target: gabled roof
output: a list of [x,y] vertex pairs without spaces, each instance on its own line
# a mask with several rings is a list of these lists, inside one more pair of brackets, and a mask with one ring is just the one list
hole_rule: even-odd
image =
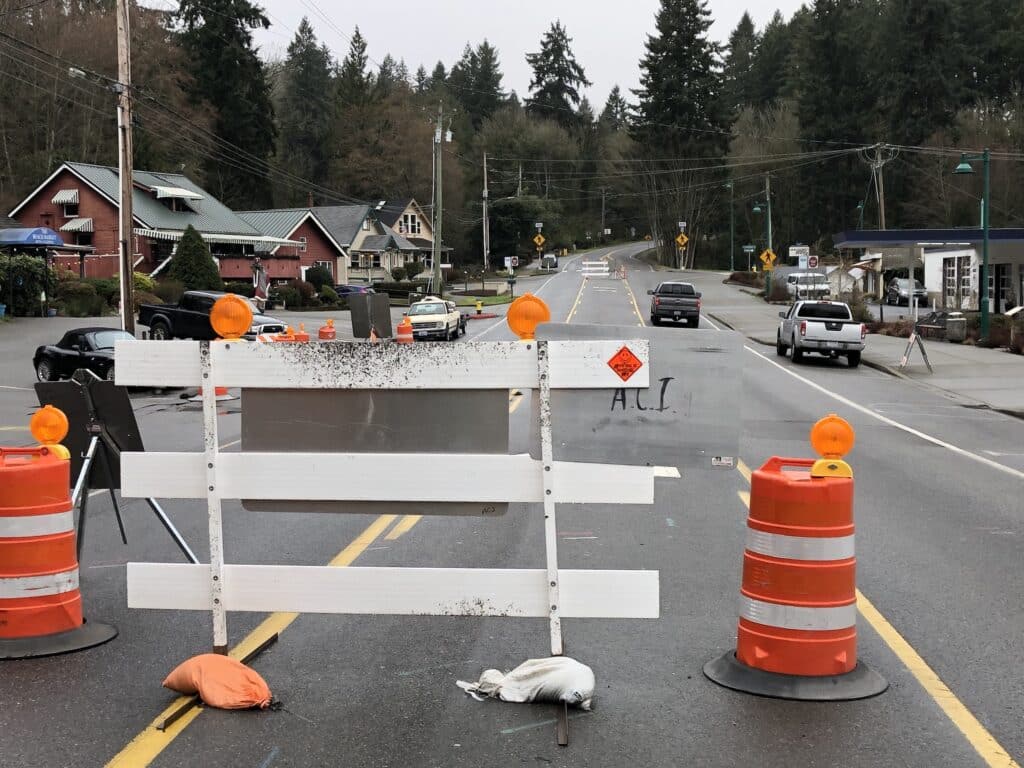
[[365,238],[358,250],[360,252],[368,252],[375,253],[384,251],[390,246],[397,248],[396,238],[391,234],[386,234],[382,235],[372,235]]
[[385,231],[393,240],[396,248],[403,251],[413,251],[419,249],[410,240],[399,233],[389,226],[382,224],[382,227]]
[[[274,238],[289,239],[298,228],[308,220],[312,221],[315,225],[341,254],[345,253],[344,248],[332,234],[312,209],[308,208],[293,208],[289,209],[273,209],[257,211],[242,211],[237,214],[263,234]],[[278,250],[276,246],[273,251]]]
[[[178,173],[152,172],[134,170],[133,175],[133,214],[136,222],[147,229],[181,231],[191,224],[202,234],[228,234],[258,237],[260,233],[221,202],[201,188],[185,175]],[[116,206],[119,198],[119,173],[116,167],[67,162],[62,165],[11,212],[12,217],[47,184],[65,169]],[[154,194],[159,187],[166,194],[168,188],[186,193],[192,198],[187,201],[188,210],[171,211]]]
[[318,206],[310,209],[334,240],[342,246],[346,248],[350,247],[361,230],[362,224],[370,212],[370,207],[366,205],[350,205],[346,206]]
[[399,220],[402,214],[407,210],[410,205],[415,203],[414,198],[409,198],[391,201],[388,201],[376,211],[378,220],[383,224],[389,227],[394,227]]
[[20,228],[22,226],[19,222],[14,219],[4,215],[0,214],[0,229],[16,228]]

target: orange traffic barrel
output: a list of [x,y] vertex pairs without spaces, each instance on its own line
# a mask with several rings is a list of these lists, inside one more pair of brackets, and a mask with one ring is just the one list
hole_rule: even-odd
[[305,330],[304,323],[300,323],[299,331],[294,334],[294,340],[298,342],[310,342],[310,335]]
[[396,329],[396,343],[411,343],[414,341],[412,324],[410,319],[406,315],[399,323]]
[[[706,664],[705,675],[724,686],[760,695],[809,700],[850,700],[876,695],[887,689],[886,681],[857,661],[856,561],[854,552],[853,479],[849,466],[834,454],[823,459],[773,457],[752,474],[746,546],[744,551],[736,650]],[[822,420],[829,429],[837,428],[835,422]],[[823,444],[812,436],[815,447]]]
[[37,448],[0,448],[0,564],[0,660],[49,655],[92,647],[112,639],[118,633],[112,626],[96,623],[84,623],[75,542],[73,507],[70,495],[70,462],[44,445]]
[[318,339],[322,341],[331,341],[336,339],[336,330],[334,326],[334,319],[327,319],[322,327],[319,328],[318,333]]

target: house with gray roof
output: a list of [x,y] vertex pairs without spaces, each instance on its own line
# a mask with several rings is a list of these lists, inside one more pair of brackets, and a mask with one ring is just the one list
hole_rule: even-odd
[[[253,262],[258,248],[298,245],[288,239],[265,235],[183,174],[134,170],[132,175],[133,237],[131,248],[136,271],[159,274],[170,262],[185,229],[192,224],[208,244],[225,277],[240,275],[251,279]],[[118,271],[120,182],[118,169],[114,167],[66,162],[58,168],[9,213],[25,226],[44,226],[60,231],[65,240],[75,245],[92,246],[94,250],[86,259],[85,273],[92,277],[110,277]]]
[[335,284],[348,283],[349,252],[342,242],[347,242],[347,229],[341,227],[342,241],[335,238],[335,228],[328,227],[320,217],[325,215],[312,208],[290,208],[238,212],[239,216],[265,236],[290,241],[295,245],[278,245],[268,244],[257,247],[257,256],[270,282],[282,282],[292,279],[305,279],[306,271],[315,266],[323,267],[331,273]]

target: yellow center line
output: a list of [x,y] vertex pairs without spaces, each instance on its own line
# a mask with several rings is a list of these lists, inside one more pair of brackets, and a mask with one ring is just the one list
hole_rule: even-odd
[[566,318],[565,322],[567,323],[571,322],[573,316],[580,302],[588,280],[584,277],[582,280],[580,287],[574,302]]
[[[858,588],[856,592],[858,611],[910,672],[922,687],[990,768],[1021,768],[1018,764],[909,643]],[[739,495],[749,510],[750,494],[740,490]],[[740,471],[749,482],[749,469],[740,461]]]
[[396,540],[413,528],[421,519],[423,515],[406,515],[401,520],[385,537],[386,540]]
[[623,279],[623,283],[626,289],[632,304],[634,310],[638,318],[640,326],[645,326],[645,322],[639,308],[634,294],[627,280]]
[[[158,730],[157,726],[182,703],[189,697],[181,697],[173,703],[106,764],[106,768],[145,768],[193,721],[202,713],[203,709],[197,707],[189,711],[165,731]],[[229,655],[234,658],[241,658],[275,634],[283,632],[300,614],[291,612],[278,612],[270,615],[230,651]],[[333,567],[348,567],[395,521],[396,515],[381,515],[353,541],[328,563]]]

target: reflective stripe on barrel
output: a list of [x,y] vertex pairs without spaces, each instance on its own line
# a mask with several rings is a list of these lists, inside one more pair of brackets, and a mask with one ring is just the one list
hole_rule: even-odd
[[855,535],[822,538],[814,537],[803,537],[774,534],[748,527],[746,547],[748,551],[781,559],[819,561],[832,561],[852,558],[855,554]]
[[844,629],[855,626],[857,611],[855,602],[847,605],[824,607],[811,607],[779,604],[756,600],[741,594],[739,614],[743,618],[762,625],[794,630],[822,631]]
[[74,528],[74,516],[71,510],[48,514],[0,517],[0,538],[14,538],[44,536],[72,532]]
[[78,568],[71,570],[50,574],[9,578],[0,578],[0,599],[16,599],[56,595],[74,591],[79,588],[79,577]]

